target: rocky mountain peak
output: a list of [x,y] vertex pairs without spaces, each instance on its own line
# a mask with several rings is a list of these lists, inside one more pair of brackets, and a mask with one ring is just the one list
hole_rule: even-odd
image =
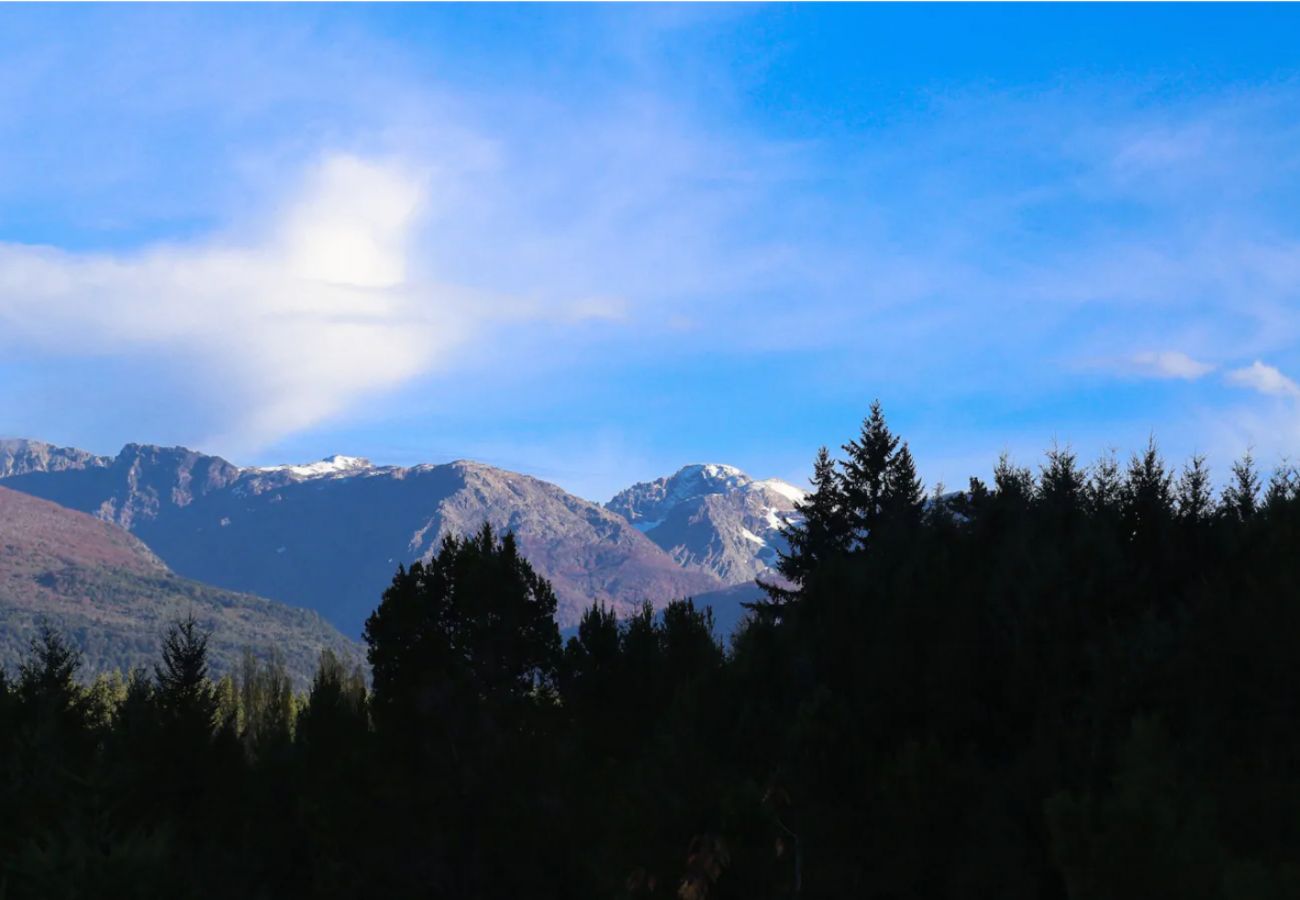
[[54,472],[107,466],[112,458],[97,456],[84,450],[60,447],[40,441],[25,439],[0,439],[0,478],[37,472]]
[[186,507],[197,498],[227,487],[239,478],[241,470],[224,459],[184,448],[131,443],[124,446],[109,467],[109,475],[115,483],[116,488],[95,513],[101,517],[129,528],[136,519],[155,519],[165,507]]
[[605,507],[620,514],[684,567],[701,566],[729,584],[738,584],[771,574],[782,550],[787,546],[781,530],[797,517],[796,504],[802,500],[805,492],[778,479],[756,480],[734,466],[713,463],[688,465],[669,476],[634,485],[616,495]]

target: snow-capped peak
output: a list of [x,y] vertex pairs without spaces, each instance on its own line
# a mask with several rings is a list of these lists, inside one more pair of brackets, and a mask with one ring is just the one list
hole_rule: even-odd
[[788,542],[787,530],[802,519],[796,507],[806,496],[803,490],[779,479],[754,480],[738,467],[715,463],[700,463],[684,466],[672,475],[633,485],[616,495],[605,507],[621,515],[684,566],[704,566],[728,584],[741,583],[772,572]]
[[702,492],[711,493],[743,486],[750,483],[751,479],[745,472],[733,466],[715,463],[687,465],[663,481],[673,493],[687,496]]
[[282,472],[305,478],[319,477],[344,474],[372,468],[370,461],[364,458],[340,455],[333,455],[316,462],[305,464],[289,464],[255,468],[254,471],[267,473]]
[[802,503],[808,495],[806,491],[777,478],[772,478],[756,482],[755,486],[767,488],[779,494],[796,503]]

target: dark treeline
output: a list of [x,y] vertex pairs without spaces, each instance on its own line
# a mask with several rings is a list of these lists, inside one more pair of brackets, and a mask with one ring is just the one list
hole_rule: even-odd
[[839,460],[824,450],[783,570],[793,588],[772,590],[725,649],[713,636],[711,615],[687,600],[622,621],[594,606],[565,647],[554,624],[555,596],[504,535],[448,539],[429,563],[399,570],[366,627],[372,683],[326,655],[308,696],[295,699],[280,668],[250,659],[239,676],[214,684],[207,678],[204,637],[188,622],[169,632],[155,671],[79,686],[76,656],[57,634],[45,633],[0,691],[0,897],[111,897],[714,898],[1293,898],[1300,895],[1300,488],[1287,469],[1262,484],[1249,458],[1235,466],[1225,492],[1214,492],[1203,460],[1171,472],[1152,446],[1123,465],[1109,458],[1083,469],[1068,450],[1052,450],[1036,472],[1002,460],[991,483],[924,495],[907,448],[890,432],[877,406]]

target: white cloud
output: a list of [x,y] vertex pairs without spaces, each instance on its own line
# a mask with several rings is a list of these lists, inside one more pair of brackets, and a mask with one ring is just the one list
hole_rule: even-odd
[[1196,360],[1184,353],[1176,351],[1141,352],[1133,356],[1131,361],[1141,374],[1159,378],[1174,378],[1188,380],[1195,380],[1212,371],[1214,366]]
[[253,448],[330,418],[372,393],[392,388],[432,368],[442,352],[465,338],[472,325],[465,295],[451,288],[415,283],[408,272],[408,243],[426,196],[421,180],[396,166],[345,156],[329,157],[311,173],[302,192],[278,218],[263,246],[214,239],[187,245],[163,245],[125,254],[82,254],[22,244],[0,244],[0,344],[63,358],[138,359],[142,354],[185,363],[167,377],[188,375],[206,400],[222,412],[205,423],[215,433],[187,436],[227,447]]
[[1256,360],[1252,365],[1228,372],[1225,377],[1227,383],[1240,387],[1248,388],[1267,395],[1300,398],[1300,385],[1273,367]]
[[296,278],[306,281],[376,288],[394,287],[405,282],[407,239],[424,197],[422,185],[411,176],[377,167],[354,157],[340,156],[329,159],[314,173],[306,195],[292,210],[283,225],[282,237],[288,269]]

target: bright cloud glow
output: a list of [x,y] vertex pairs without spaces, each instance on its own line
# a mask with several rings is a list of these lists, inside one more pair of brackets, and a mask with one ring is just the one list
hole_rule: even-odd
[[463,338],[470,326],[454,291],[409,283],[406,248],[425,194],[421,182],[395,167],[343,155],[326,159],[310,176],[303,191],[281,215],[268,247],[244,246],[214,240],[187,245],[163,245],[128,254],[79,254],[19,244],[0,245],[0,322],[8,342],[36,346],[54,355],[111,357],[154,353],[183,358],[205,391],[226,397],[230,420],[213,423],[216,444],[256,446],[319,423],[373,392],[391,388],[433,367],[441,351]]
[[1257,360],[1250,366],[1227,372],[1226,379],[1228,383],[1239,387],[1248,388],[1267,395],[1300,398],[1300,385],[1274,367]]
[[405,279],[408,236],[424,196],[421,185],[410,177],[346,155],[328,159],[314,175],[305,196],[285,219],[283,234],[288,271],[299,280],[372,288],[398,287]]

